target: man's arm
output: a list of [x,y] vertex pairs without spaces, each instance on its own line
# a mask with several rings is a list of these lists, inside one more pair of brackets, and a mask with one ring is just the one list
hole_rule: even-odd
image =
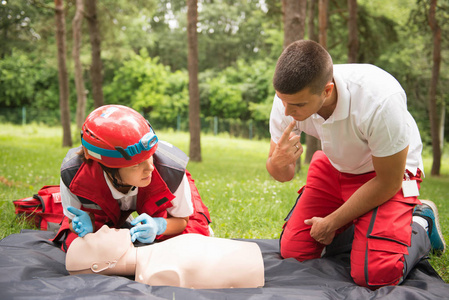
[[373,161],[373,165],[377,176],[367,182],[363,185],[340,207],[335,211],[324,218],[314,217],[304,222],[312,226],[310,234],[316,241],[327,245],[331,243],[335,235],[335,231],[362,215],[368,212],[392,198],[401,188],[404,174],[408,149],[408,145],[405,149],[391,156],[385,157],[372,157]]
[[278,181],[283,182],[290,181],[294,177],[296,161],[303,152],[303,148],[300,142],[300,136],[293,133],[292,132],[296,122],[292,121],[284,131],[277,144],[271,139],[270,146],[269,155],[266,163],[266,167],[271,176]]

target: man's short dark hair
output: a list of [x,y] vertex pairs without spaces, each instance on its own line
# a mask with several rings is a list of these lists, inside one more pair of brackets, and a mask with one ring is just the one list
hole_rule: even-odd
[[279,58],[276,67],[273,79],[273,85],[275,90],[283,94],[294,94],[309,86],[311,94],[318,94],[322,92],[328,82],[332,80],[333,76],[333,66],[332,59],[327,51],[319,44],[313,41],[307,40],[299,40],[289,45],[283,52]]

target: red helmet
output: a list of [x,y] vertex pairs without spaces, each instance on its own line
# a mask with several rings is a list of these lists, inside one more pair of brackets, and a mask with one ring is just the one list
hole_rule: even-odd
[[157,147],[158,139],[149,123],[144,117],[134,110],[128,107],[119,105],[106,105],[96,109],[88,115],[82,127],[81,140],[87,158],[94,160],[110,168],[120,168],[135,165],[150,158],[155,152]]

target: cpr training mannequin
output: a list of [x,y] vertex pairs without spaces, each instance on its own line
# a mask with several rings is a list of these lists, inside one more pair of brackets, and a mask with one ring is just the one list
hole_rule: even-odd
[[83,238],[79,237],[74,240],[67,252],[66,259],[66,268],[71,275],[96,273],[106,275],[135,275],[135,281],[155,286],[165,285],[189,288],[206,289],[231,288],[256,288],[264,285],[264,266],[261,251],[256,243],[209,237],[193,233],[177,236],[162,242],[135,248],[131,240],[131,236],[128,229],[112,229],[105,225],[98,232],[86,234]]

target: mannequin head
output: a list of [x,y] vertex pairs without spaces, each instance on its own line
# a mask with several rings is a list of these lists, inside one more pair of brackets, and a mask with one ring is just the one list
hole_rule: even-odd
[[[128,229],[112,229],[105,225],[96,232],[88,234],[82,238],[76,238],[69,247],[66,257],[66,268],[70,274],[95,273],[121,275],[133,275],[135,271],[135,262],[130,262],[126,255],[129,251],[134,249]],[[127,267],[123,264],[127,262]],[[135,261],[135,253],[134,258]]]

